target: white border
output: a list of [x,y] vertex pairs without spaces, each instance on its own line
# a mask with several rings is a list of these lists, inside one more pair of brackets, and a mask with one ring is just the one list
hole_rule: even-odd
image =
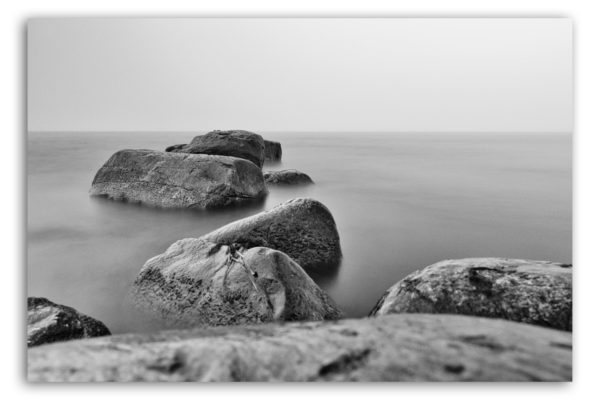
[[[78,1],[74,0],[16,1],[4,0],[0,14],[0,37],[3,57],[0,67],[1,118],[3,138],[2,175],[2,249],[6,256],[3,266],[3,313],[2,342],[9,355],[2,360],[3,398],[24,397],[105,399],[107,395],[117,398],[139,394],[147,398],[216,396],[220,398],[255,399],[280,398],[291,399],[317,396],[362,398],[376,396],[378,400],[388,397],[428,398],[493,399],[520,398],[537,399],[595,397],[600,391],[596,386],[600,340],[598,302],[600,271],[595,252],[600,209],[598,166],[600,148],[598,115],[600,110],[600,5],[593,1],[523,0],[488,1],[466,0],[419,0],[407,4],[391,0],[301,0],[295,1],[258,0],[252,1],[234,0],[204,1],[198,0],[138,1],[126,0]],[[573,18],[575,30],[575,68],[574,223],[575,313],[574,384],[406,384],[230,385],[53,385],[28,385],[24,380],[23,312],[24,308],[24,212],[26,204],[24,180],[24,132],[25,20],[34,16],[402,16],[408,17],[451,16],[564,16]]]

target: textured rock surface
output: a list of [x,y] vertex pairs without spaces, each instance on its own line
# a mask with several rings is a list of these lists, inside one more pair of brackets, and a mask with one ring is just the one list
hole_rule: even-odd
[[291,169],[287,169],[289,170],[271,171],[266,172],[263,174],[265,181],[265,183],[269,184],[286,185],[297,185],[310,184],[314,183],[308,175],[297,170]]
[[45,298],[28,297],[27,302],[28,310],[27,317],[27,346],[33,346],[60,341],[101,336],[110,335],[108,328],[101,322],[79,312],[72,308],[54,303]]
[[242,130],[231,130],[225,131],[215,130],[203,135],[194,137],[190,143],[182,147],[172,146],[171,152],[176,152],[198,154],[221,155],[242,158],[251,161],[260,168],[263,166],[265,154],[265,146],[262,136],[254,133]]
[[274,141],[264,140],[265,150],[265,161],[280,161],[282,157],[282,148],[280,143]]
[[179,207],[200,208],[219,207],[258,199],[264,197],[266,189],[261,170],[252,163],[242,159],[231,157],[169,153],[147,150],[123,150],[116,153],[103,165],[94,178],[90,194],[108,197],[112,199],[139,202],[150,205],[164,207]]
[[397,283],[386,292],[372,311],[370,315],[381,315],[393,313],[452,313],[506,319],[571,331],[572,323],[572,265],[540,261],[496,258],[473,258],[471,259],[447,260],[434,264],[412,274]]
[[222,246],[200,239],[183,239],[170,246],[166,252],[149,260],[141,270],[134,284],[134,291],[138,304],[169,322],[178,326],[247,324],[281,320],[289,321],[335,319],[341,316],[339,309],[299,266],[285,254],[268,248],[258,247],[240,252],[247,269],[237,262],[230,262],[231,249],[227,246]]
[[203,239],[222,244],[240,243],[246,248],[261,246],[267,247],[284,252],[305,269],[330,267],[338,264],[341,257],[341,251],[339,237],[334,219],[328,209],[321,203],[312,199],[301,198],[290,200],[279,205],[270,210],[233,222],[204,236]]
[[571,333],[507,321],[451,315],[404,314],[334,322],[310,322],[237,327],[224,327],[123,335],[44,346],[28,350],[28,380],[33,381],[53,382],[120,381],[571,381]]

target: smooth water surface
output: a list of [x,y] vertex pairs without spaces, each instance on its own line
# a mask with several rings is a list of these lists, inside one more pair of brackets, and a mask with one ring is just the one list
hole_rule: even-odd
[[154,330],[165,326],[136,311],[129,296],[131,284],[146,260],[162,252],[177,239],[200,236],[230,222],[272,207],[290,198],[311,197],[323,202],[331,211],[337,223],[344,257],[338,270],[312,277],[341,307],[348,317],[365,316],[387,288],[411,272],[443,259],[487,256],[549,260],[570,263],[572,255],[571,228],[571,136],[554,134],[486,134],[264,133],[264,138],[280,141],[283,147],[283,163],[265,166],[265,170],[295,168],[309,174],[317,184],[308,187],[272,188],[264,204],[215,212],[165,210],[89,197],[88,191],[96,171],[117,149],[144,148],[160,150],[171,144],[190,142],[192,133],[39,133],[29,133],[27,157],[28,216],[27,220],[28,246],[27,275],[28,295],[46,297],[55,302],[71,306],[104,322],[113,333]]

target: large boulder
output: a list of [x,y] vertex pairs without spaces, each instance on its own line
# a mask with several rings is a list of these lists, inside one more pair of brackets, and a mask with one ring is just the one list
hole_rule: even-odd
[[265,161],[269,161],[273,162],[276,161],[280,161],[282,157],[282,148],[280,143],[274,141],[264,140],[265,150]]
[[373,316],[395,313],[447,313],[499,318],[570,331],[572,327],[572,265],[553,262],[497,258],[469,258],[471,259],[447,260],[431,265],[404,278],[388,289],[371,312]]
[[501,320],[449,315],[405,314],[331,322],[308,322],[168,331],[145,334],[130,334],[49,345],[28,350],[28,380],[35,382],[143,381],[455,381],[570,381],[572,377],[572,334],[567,332]]
[[102,322],[81,313],[70,307],[54,303],[45,298],[28,297],[27,302],[27,343],[28,347],[54,342],[93,337],[110,335],[110,331]]
[[227,325],[281,321],[338,319],[341,313],[337,307],[300,267],[284,253],[264,247],[256,247],[248,250],[216,244],[202,239],[183,239],[170,246],[166,252],[147,261],[134,283],[134,294],[138,304],[171,324],[179,326],[212,325]]
[[310,177],[306,174],[297,170],[291,169],[286,170],[274,171],[268,171],[263,174],[265,181],[265,183],[275,185],[303,185],[310,184],[314,183]]
[[190,144],[180,147],[180,145],[171,146],[170,152],[175,152],[197,154],[220,155],[236,157],[248,160],[252,162],[260,168],[262,168],[265,157],[265,146],[262,136],[248,131],[240,130],[228,130],[226,131],[216,130],[193,138]]
[[338,265],[341,257],[341,252],[339,236],[335,222],[329,210],[321,203],[315,200],[306,198],[299,198],[287,201],[269,210],[231,223],[204,236],[206,240],[221,244],[230,244],[237,243],[246,248],[261,246],[267,247],[284,252],[305,269],[327,268]]
[[121,150],[114,154],[100,169],[94,178],[90,192],[91,195],[105,196],[112,199],[139,202],[153,206],[199,208],[219,207],[263,198],[267,191],[261,170],[249,161],[232,157],[170,153],[148,150]]

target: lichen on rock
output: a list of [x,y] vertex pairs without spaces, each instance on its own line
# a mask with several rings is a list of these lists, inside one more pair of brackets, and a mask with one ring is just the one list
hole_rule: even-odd
[[471,259],[448,260],[431,265],[404,278],[388,289],[371,312],[372,316],[394,313],[444,313],[461,314],[505,319],[571,331],[572,325],[572,265],[553,262],[498,258],[469,258]]

